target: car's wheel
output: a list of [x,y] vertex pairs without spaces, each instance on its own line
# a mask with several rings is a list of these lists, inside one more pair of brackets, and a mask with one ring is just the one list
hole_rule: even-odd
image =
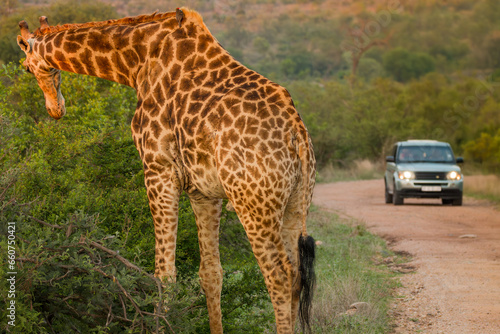
[[388,192],[387,181],[383,182],[385,183],[385,203],[388,204],[393,202],[393,195]]
[[397,191],[396,186],[394,181],[394,188],[392,197],[394,206],[395,205],[400,205],[404,204],[404,200],[399,191]]
[[462,194],[459,198],[455,199],[452,200],[452,205],[455,206],[461,206],[462,204]]
[[444,199],[443,197],[442,202],[442,204],[445,205],[449,205],[453,203],[453,199]]

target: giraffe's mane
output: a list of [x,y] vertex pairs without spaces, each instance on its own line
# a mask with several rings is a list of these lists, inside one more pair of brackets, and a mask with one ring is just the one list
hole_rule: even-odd
[[[140,15],[132,17],[127,17],[119,19],[114,19],[105,21],[101,21],[84,23],[67,24],[54,26],[48,26],[44,28],[39,28],[33,33],[33,37],[37,37],[46,35],[57,32],[73,29],[96,27],[101,27],[117,25],[133,25],[161,20],[172,17],[175,17],[176,13],[171,12],[160,13],[156,12],[149,14]],[[187,18],[191,17],[195,21],[200,25],[206,29],[200,14],[193,10],[182,8],[182,10]]]

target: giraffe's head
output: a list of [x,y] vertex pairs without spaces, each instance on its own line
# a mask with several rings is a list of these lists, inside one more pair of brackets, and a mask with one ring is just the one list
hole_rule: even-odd
[[[37,52],[33,48],[34,38],[33,34],[29,30],[28,25],[25,21],[21,21],[19,24],[22,34],[17,37],[17,43],[26,55],[26,60],[22,63],[27,72],[31,73],[36,77],[37,81],[45,96],[46,106],[49,115],[55,119],[59,119],[64,116],[66,112],[65,105],[65,101],[60,91],[61,77],[60,70],[51,67],[45,59]],[[40,23],[42,28],[48,25],[46,17],[40,17]]]

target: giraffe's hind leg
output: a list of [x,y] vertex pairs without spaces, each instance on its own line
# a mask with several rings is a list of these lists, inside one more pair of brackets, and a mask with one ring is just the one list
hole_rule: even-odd
[[[314,274],[314,270],[310,261],[314,262],[314,240],[306,235],[302,236],[303,230],[303,226],[304,208],[309,208],[311,201],[311,196],[304,197],[302,191],[302,185],[299,183],[292,192],[288,200],[283,219],[283,224],[281,234],[289,257],[292,263],[294,275],[292,289],[292,324],[294,325],[299,314],[300,308],[300,317],[302,329],[305,332],[310,331],[310,306],[315,279]],[[310,243],[312,239],[313,245],[313,252],[311,255]]]
[[206,297],[210,323],[211,334],[223,332],[221,307],[220,302],[221,296],[223,272],[220,261],[219,248],[219,228],[222,204],[222,200],[216,199],[208,199],[197,194],[190,196],[191,205],[195,214],[198,231],[198,238],[199,242],[201,259],[199,272],[200,282]]
[[[283,227],[281,232],[287,253],[291,260],[295,276],[293,277],[292,296],[292,323],[295,324],[299,311],[299,305],[304,282],[305,283],[307,283],[307,277],[300,277],[301,270],[300,269],[301,263],[304,259],[300,259],[299,239],[301,239],[302,229],[302,224],[304,205],[303,200],[309,201],[305,207],[309,207],[310,203],[310,197],[304,199],[303,195],[299,190],[302,188],[298,185],[292,193],[288,201],[283,219]],[[301,280],[306,278],[305,282]]]
[[292,325],[296,324],[296,320],[298,313],[301,289],[299,269],[299,261],[300,263],[298,244],[301,233],[301,206],[296,204],[296,202],[292,199],[286,209],[283,221],[283,225],[281,234],[282,236],[286,251],[290,259],[293,268],[292,289],[292,295],[291,293],[292,301],[291,309],[292,317]]
[[292,288],[294,284],[294,279],[297,275],[291,260],[287,253],[284,241],[281,234],[281,217],[275,214],[271,217],[257,218],[240,207],[234,206],[245,229],[254,253],[265,280],[266,285],[273,305],[276,320],[277,330],[278,334],[289,334],[294,332],[294,325],[292,322]]

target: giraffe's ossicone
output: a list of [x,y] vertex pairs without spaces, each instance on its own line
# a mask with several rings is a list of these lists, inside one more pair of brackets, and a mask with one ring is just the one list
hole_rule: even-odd
[[23,65],[35,76],[45,96],[47,110],[52,118],[59,119],[65,115],[64,99],[60,93],[61,70],[100,77],[133,87],[137,92],[137,107],[131,124],[134,141],[143,162],[146,187],[155,230],[155,276],[172,282],[176,278],[175,257],[179,197],[183,191],[188,194],[196,219],[201,256],[199,274],[206,296],[212,333],[222,333],[220,301],[222,281],[222,269],[219,257],[219,223],[222,199],[227,198],[242,223],[264,277],[274,308],[278,333],[293,333],[296,319],[299,313],[304,327],[308,328],[314,279],[314,240],[306,233],[306,219],[315,182],[315,160],[310,137],[288,93],[284,88],[240,64],[217,42],[196,12],[183,8],[176,11],[91,23],[50,26],[44,16],[40,18],[40,28],[31,34],[25,21],[20,22],[21,33],[17,42],[26,55]]

